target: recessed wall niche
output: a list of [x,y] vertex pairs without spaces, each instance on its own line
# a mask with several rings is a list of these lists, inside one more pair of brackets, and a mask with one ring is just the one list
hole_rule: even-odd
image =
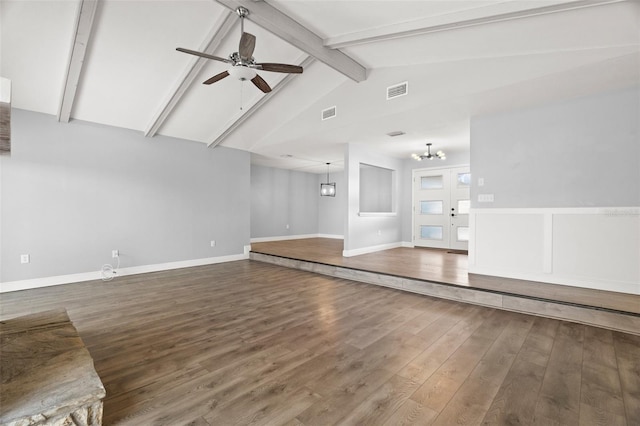
[[362,213],[390,213],[394,212],[394,199],[393,186],[395,171],[393,170],[363,163],[360,163],[359,178],[359,211]]

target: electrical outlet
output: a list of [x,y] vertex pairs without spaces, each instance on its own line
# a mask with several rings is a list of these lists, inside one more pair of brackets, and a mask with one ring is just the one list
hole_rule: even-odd
[[215,240],[211,240],[210,245],[211,247],[215,247],[216,246],[216,242]]
[[484,178],[478,178],[478,186],[484,186]]
[[118,258],[119,256],[119,251],[117,250],[112,250],[112,258]]
[[382,235],[382,231],[380,230],[378,230],[378,235],[381,236]]
[[290,225],[288,224],[286,224],[286,228],[287,230],[290,229]]
[[30,263],[30,255],[28,254],[24,254],[20,256],[20,258],[21,264],[25,264]]

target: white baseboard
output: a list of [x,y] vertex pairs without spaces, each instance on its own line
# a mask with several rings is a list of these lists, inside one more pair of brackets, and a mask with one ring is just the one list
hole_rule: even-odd
[[415,246],[413,242],[402,241],[401,243],[401,247],[408,248],[415,248]]
[[365,254],[386,250],[401,247],[403,243],[399,242],[385,244],[379,245],[366,247],[358,249],[347,250],[343,250],[343,257],[350,257]]
[[32,289],[71,283],[96,280],[100,280],[102,276],[100,271],[73,274],[47,277],[23,280],[13,281],[0,283],[0,293]]
[[[197,259],[149,265],[136,266],[117,269],[114,279],[124,276],[191,267],[242,260],[250,258],[248,252],[247,253],[207,258]],[[0,283],[0,293],[38,288],[58,285],[103,279],[101,271],[93,271],[91,272],[81,273],[32,279],[15,281]]]
[[280,241],[289,240],[301,239],[316,238],[325,238],[340,239],[344,239],[343,235],[323,234],[301,234],[297,235],[291,235],[279,236],[267,237],[251,238],[251,243],[264,242]]
[[342,235],[330,234],[317,234],[317,237],[320,238],[339,239],[344,239],[344,236]]

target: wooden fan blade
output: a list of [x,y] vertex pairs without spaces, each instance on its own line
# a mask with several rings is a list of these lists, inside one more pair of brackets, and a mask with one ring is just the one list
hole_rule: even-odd
[[300,66],[286,64],[272,63],[260,63],[255,65],[261,70],[273,72],[288,73],[303,73],[303,68]]
[[228,76],[230,76],[229,75],[228,71],[224,71],[214,76],[203,82],[203,84],[205,84],[209,85],[218,81]]
[[211,55],[205,53],[179,47],[175,50],[185,53],[193,55],[202,57],[208,59],[210,59],[227,63],[231,63],[232,62],[228,59],[223,58]]
[[251,80],[257,88],[258,87],[263,93],[268,93],[272,90],[266,81],[262,79],[259,75],[255,74],[257,75],[252,79]]
[[238,51],[242,59],[251,59],[255,48],[256,38],[255,36],[249,33],[243,32],[241,38]]

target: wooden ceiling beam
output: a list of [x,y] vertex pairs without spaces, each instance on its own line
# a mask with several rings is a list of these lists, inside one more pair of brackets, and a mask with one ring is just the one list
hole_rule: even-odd
[[338,50],[325,47],[323,39],[274,7],[263,1],[245,0],[214,0],[222,5],[234,11],[240,6],[247,8],[250,12],[247,18],[256,24],[306,53],[358,83],[367,79],[367,69],[346,54]]
[[[151,137],[155,135],[198,75],[208,60],[200,57],[192,56],[189,64],[179,79],[177,84],[173,89],[170,94],[158,109],[156,113],[146,128],[144,133],[146,137]],[[215,24],[207,37],[198,50],[205,53],[213,55],[220,45],[238,22],[238,18],[234,13],[225,11],[220,18]]]
[[69,59],[63,92],[58,111],[57,118],[59,122],[67,122],[69,121],[81,74],[87,47],[89,42],[97,8],[98,0],[81,0],[78,11],[76,22],[75,34]]
[[[460,19],[466,11],[451,15],[451,22],[434,24],[435,21],[441,21],[447,17],[432,17],[414,21],[401,23],[324,39],[324,46],[333,49],[337,49],[370,43],[381,42],[400,38],[418,36],[427,34],[483,25],[499,22],[550,14],[620,2],[626,0],[580,0],[529,9],[497,14],[478,18]],[[471,14],[476,12],[472,9]]]

